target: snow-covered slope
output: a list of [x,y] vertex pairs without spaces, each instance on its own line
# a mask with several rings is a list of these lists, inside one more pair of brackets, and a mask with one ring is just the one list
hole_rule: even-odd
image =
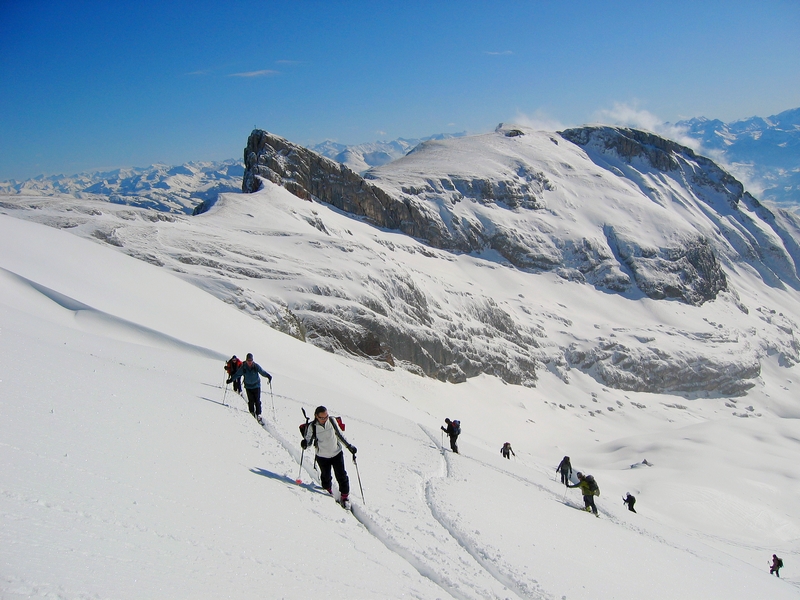
[[191,162],[180,166],[152,165],[148,167],[118,169],[111,171],[83,173],[71,176],[59,175],[38,177],[21,182],[13,181],[0,182],[0,194],[27,196],[33,195],[40,196],[70,195],[83,198],[90,198],[127,205],[149,208],[164,212],[190,214],[202,202],[213,203],[220,193],[240,191],[243,172],[242,161],[230,160],[221,162]]
[[766,118],[756,117],[725,123],[717,119],[695,118],[675,123],[689,136],[699,141],[705,151],[710,153],[715,158],[728,164],[736,175],[745,179],[752,186],[751,190],[761,199],[794,208],[800,205],[800,108],[794,108]]
[[[767,360],[757,386],[743,399],[694,399],[610,390],[581,372],[571,372],[568,385],[555,371],[543,370],[536,388],[504,385],[498,378],[484,376],[456,385],[372,366],[325,352],[280,333],[218,298],[221,288],[241,285],[241,299],[251,297],[253,284],[290,279],[346,292],[358,288],[359,272],[383,280],[388,263],[401,264],[433,286],[435,274],[446,293],[439,308],[455,318],[462,307],[454,302],[485,288],[539,316],[549,336],[591,335],[595,329],[622,340],[648,326],[668,353],[681,347],[680,335],[661,335],[680,321],[709,334],[729,319],[728,303],[710,302],[701,307],[647,300],[633,302],[545,274],[530,276],[472,257],[448,257],[350,220],[327,208],[270,188],[255,196],[232,195],[200,218],[179,217],[119,231],[120,239],[148,238],[151,257],[172,266],[174,248],[200,259],[195,243],[214,244],[219,259],[247,251],[253,272],[213,278],[186,261],[182,275],[124,255],[116,249],[49,227],[0,214],[0,487],[1,597],[124,598],[519,598],[780,599],[797,597],[800,525],[795,511],[798,426],[797,371]],[[351,516],[320,491],[307,453],[301,470],[297,428],[302,412],[322,403],[344,418],[348,439],[358,447],[358,469],[347,459],[356,504]],[[264,394],[265,429],[247,414],[242,398],[222,389],[223,359],[250,351],[275,378]],[[554,481],[554,467],[568,453],[576,469],[592,472],[601,484],[600,519],[576,510],[581,497]],[[755,277],[740,281],[743,302],[759,302],[796,315],[792,292],[764,287]],[[462,419],[461,456],[441,450],[443,417]],[[781,580],[767,574],[767,561],[774,551],[787,562]],[[638,514],[629,513],[620,500],[626,490],[638,496]],[[63,211],[103,208],[100,203],[73,200]],[[498,454],[504,441],[512,441],[517,457],[509,462]],[[54,219],[56,201],[41,200],[39,212]],[[97,224],[114,224],[114,214],[92,214]],[[128,209],[127,218],[137,223],[147,211]],[[266,244],[233,244],[237,234]],[[765,319],[752,318],[762,331],[772,327]]]

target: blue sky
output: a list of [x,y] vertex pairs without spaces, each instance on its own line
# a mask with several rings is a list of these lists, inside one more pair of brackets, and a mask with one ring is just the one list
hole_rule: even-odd
[[254,125],[308,146],[329,138],[347,144],[449,132],[485,132],[502,122],[524,121],[559,126],[614,120],[621,112],[669,121],[700,115],[730,121],[755,115],[768,116],[800,105],[800,3],[796,0],[657,2],[507,1],[443,2],[305,2],[300,0],[205,2],[48,2],[0,0],[0,179],[118,167],[239,157]]

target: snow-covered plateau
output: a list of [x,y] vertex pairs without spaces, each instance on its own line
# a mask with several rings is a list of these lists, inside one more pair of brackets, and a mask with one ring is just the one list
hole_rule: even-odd
[[[766,210],[718,166],[674,143],[636,131],[599,127],[552,134],[507,125],[490,134],[427,142],[406,157],[368,171],[365,179],[294,148],[259,160],[258,192],[225,194],[196,216],[64,195],[8,194],[0,197],[0,517],[0,598],[522,598],[775,599],[799,597],[800,523],[796,510],[800,440],[797,222],[788,212]],[[347,457],[354,509],[347,513],[321,490],[309,451],[301,457],[298,426],[319,403],[344,419],[348,441],[358,447],[357,466]],[[274,378],[263,391],[265,427],[249,416],[244,399],[224,388],[223,362],[248,351]],[[582,512],[581,494],[556,482],[555,467],[565,455],[600,482],[599,519]],[[461,420],[460,455],[452,454],[441,430],[445,416]],[[328,186],[302,165],[339,169],[342,185]],[[773,552],[787,563],[779,580],[767,571]],[[621,501],[626,491],[638,498],[634,514]],[[509,461],[499,454],[507,440],[517,454]],[[352,180],[364,195],[347,197]]]

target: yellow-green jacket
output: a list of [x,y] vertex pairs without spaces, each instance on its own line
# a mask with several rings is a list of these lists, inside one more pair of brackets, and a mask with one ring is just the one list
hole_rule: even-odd
[[572,488],[580,488],[584,496],[589,496],[593,495],[600,496],[599,487],[597,487],[595,481],[595,489],[592,489],[592,486],[588,480],[584,478],[574,485],[567,485],[567,487]]

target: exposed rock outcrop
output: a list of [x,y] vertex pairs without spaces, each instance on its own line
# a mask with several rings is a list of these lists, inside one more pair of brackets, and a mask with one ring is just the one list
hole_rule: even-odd
[[377,226],[399,230],[411,236],[427,240],[434,246],[445,247],[452,245],[450,236],[416,206],[394,198],[347,167],[263,130],[254,130],[250,135],[244,152],[245,172],[243,177],[242,190],[247,193],[255,192],[261,188],[261,177],[284,187],[299,198],[320,200],[346,212],[366,218]]

